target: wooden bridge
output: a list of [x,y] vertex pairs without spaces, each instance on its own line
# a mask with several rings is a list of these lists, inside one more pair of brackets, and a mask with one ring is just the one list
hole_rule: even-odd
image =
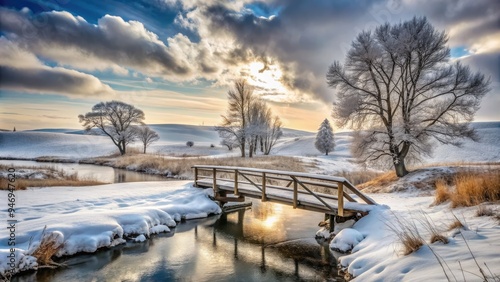
[[[337,218],[337,222],[342,222],[342,218],[346,218],[369,212],[376,203],[357,189],[347,179],[340,177],[285,171],[250,168],[242,167],[194,165],[195,187],[213,188],[215,199],[223,204],[229,202],[243,202],[246,197],[257,198],[263,201],[270,201],[293,206],[293,208],[299,208],[324,213],[325,217],[329,216],[331,223],[333,218]],[[329,226],[333,229],[333,223]]]

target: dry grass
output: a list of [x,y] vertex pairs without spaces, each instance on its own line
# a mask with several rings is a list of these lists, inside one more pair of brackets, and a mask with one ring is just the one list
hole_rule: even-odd
[[376,187],[385,186],[394,182],[398,180],[398,178],[395,172],[393,171],[389,171],[372,179],[357,186],[358,188],[363,189],[369,187]]
[[457,218],[448,226],[448,230],[460,229],[465,227],[465,224]]
[[407,221],[400,218],[394,214],[394,222],[385,222],[386,225],[397,237],[402,246],[401,253],[406,256],[418,250],[425,244],[425,240],[421,236],[417,227],[414,221]]
[[56,263],[51,258],[62,248],[64,243],[60,242],[60,238],[61,234],[56,232],[46,233],[46,226],[42,232],[40,243],[39,243],[38,247],[30,254],[37,259],[39,266],[46,267],[55,267],[60,265]]
[[[53,167],[18,166],[15,167],[17,177],[26,177],[24,178],[16,178],[14,182],[9,182],[7,178],[0,177],[0,190],[7,190],[9,184],[15,185],[15,190],[24,190],[30,187],[42,187],[65,186],[88,186],[104,184],[105,183],[90,179],[79,179],[77,173],[68,174],[62,170],[57,169]],[[17,173],[23,169],[27,169],[41,172],[45,175],[45,179],[34,178],[30,178],[30,175],[24,175]],[[0,170],[7,170],[7,166],[0,165]]]
[[435,184],[436,188],[435,195],[435,199],[434,204],[437,205],[445,202],[449,200],[450,198],[450,193],[449,188],[445,180],[443,179],[438,179]]
[[367,170],[364,170],[360,171],[342,171],[336,175],[341,176],[345,178],[350,181],[353,185],[358,185],[364,183],[366,183],[382,175],[384,173],[372,171]]
[[455,191],[451,195],[452,207],[467,206],[471,206],[480,204],[484,202],[495,201],[500,200],[500,170],[491,170],[483,173],[479,172],[460,173],[455,178]]
[[441,234],[431,234],[430,243],[441,242],[444,244],[447,244],[449,241],[447,237]]
[[493,216],[494,214],[493,210],[489,207],[483,205],[479,205],[476,211],[476,215],[477,217],[486,216]]
[[[16,187],[15,191],[16,190],[25,190],[29,187],[44,187],[65,186],[89,186],[105,184],[105,183],[93,180],[77,180],[55,179],[17,179],[15,183]],[[1,190],[6,190],[9,182],[5,179],[0,179],[0,184]]]
[[115,159],[104,158],[100,158],[88,160],[89,163],[107,164],[117,168],[133,168],[133,170],[157,174],[167,174],[170,176],[176,176],[182,178],[193,178],[193,172],[192,166],[197,165],[208,165],[231,166],[252,167],[266,169],[285,170],[303,172],[305,171],[305,167],[302,161],[296,158],[281,156],[260,156],[252,158],[229,157],[221,158],[204,158],[200,157],[192,158],[173,158],[156,155],[142,154],[136,155],[127,155],[119,157]]
[[470,206],[478,205],[485,202],[500,201],[500,169],[491,167],[485,170],[483,169],[477,169],[465,171],[461,171],[455,174],[453,178],[449,181],[440,178],[435,184],[436,189],[435,196],[435,200],[434,204],[438,204],[451,200],[451,207]]

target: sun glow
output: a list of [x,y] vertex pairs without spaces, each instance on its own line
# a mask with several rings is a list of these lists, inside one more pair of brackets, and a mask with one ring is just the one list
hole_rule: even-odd
[[267,99],[275,101],[284,101],[287,95],[285,94],[288,92],[284,86],[281,81],[283,73],[278,65],[272,64],[265,64],[259,61],[255,61],[248,65],[248,79],[249,83],[253,85],[256,89],[256,93],[267,97]]

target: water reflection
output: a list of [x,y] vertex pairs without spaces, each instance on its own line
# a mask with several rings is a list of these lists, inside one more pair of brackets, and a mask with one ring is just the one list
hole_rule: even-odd
[[335,260],[327,246],[318,244],[313,238],[317,223],[323,215],[301,210],[294,210],[286,206],[255,201],[253,208],[206,219],[190,221],[179,224],[172,233],[155,236],[143,243],[129,243],[112,249],[101,251],[94,255],[82,255],[63,260],[69,267],[57,270],[43,270],[16,278],[14,281],[187,281],[323,281],[337,281]]
[[153,175],[121,169],[116,169],[111,167],[73,163],[54,163],[30,161],[12,160],[0,160],[0,164],[7,165],[35,167],[51,167],[62,170],[69,174],[77,173],[78,178],[82,180],[89,179],[95,180],[106,183],[142,182],[143,181],[164,181],[169,179],[158,175]]

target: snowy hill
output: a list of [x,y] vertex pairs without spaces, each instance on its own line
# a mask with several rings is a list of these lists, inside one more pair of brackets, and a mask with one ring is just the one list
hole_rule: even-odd
[[[76,159],[106,155],[116,152],[116,148],[107,137],[90,135],[82,135],[83,131],[74,129],[39,129],[30,131],[12,132],[0,132],[0,158],[34,158],[42,156],[54,156],[72,158]],[[150,126],[160,134],[160,140],[152,145],[149,151],[154,152],[179,155],[221,155],[234,153],[220,146],[217,132],[210,126],[202,126],[171,124],[156,124]],[[284,134],[272,151],[273,155],[298,156],[319,163],[326,171],[355,169],[354,165],[350,162],[351,158],[349,148],[353,137],[351,132],[341,132],[335,133],[335,151],[328,156],[324,156],[314,148],[315,133],[290,129],[284,129]],[[425,159],[426,163],[463,162],[500,162],[500,122],[488,122],[486,123],[473,123],[480,138],[479,142],[465,140],[462,147],[436,144],[433,155]],[[187,141],[195,141],[195,145],[192,149],[184,146]],[[217,148],[209,148],[212,143]]]

